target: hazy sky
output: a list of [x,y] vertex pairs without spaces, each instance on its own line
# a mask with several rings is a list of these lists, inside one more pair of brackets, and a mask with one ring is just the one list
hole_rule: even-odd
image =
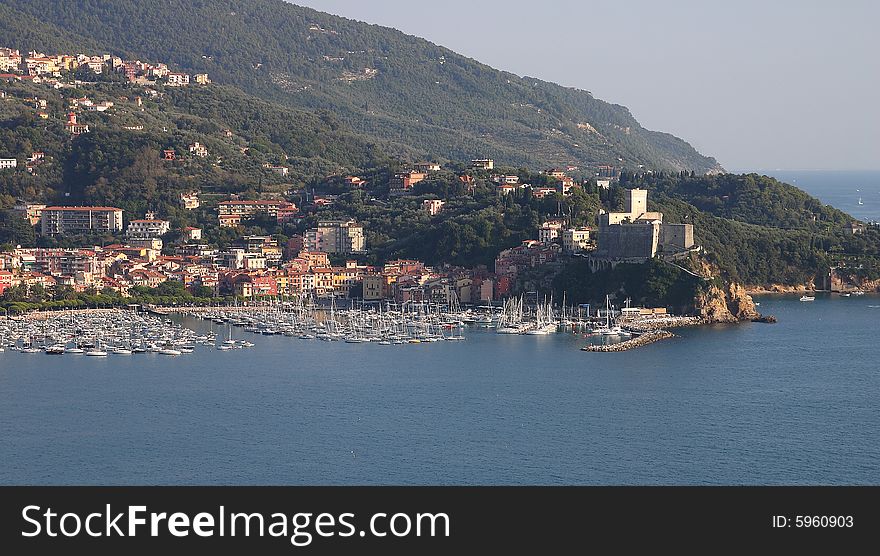
[[880,4],[879,0],[736,0],[618,0],[588,1],[458,0],[298,0],[294,3],[353,19],[393,27],[424,38],[500,69],[589,90],[598,98],[627,106],[644,127],[669,132],[685,139],[705,154],[714,156],[728,169],[880,169]]

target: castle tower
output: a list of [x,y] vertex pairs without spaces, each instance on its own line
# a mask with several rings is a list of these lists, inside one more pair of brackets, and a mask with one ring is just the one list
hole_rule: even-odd
[[631,215],[631,220],[634,220],[647,212],[647,190],[637,189],[632,189],[627,192],[627,196],[625,200],[625,212]]

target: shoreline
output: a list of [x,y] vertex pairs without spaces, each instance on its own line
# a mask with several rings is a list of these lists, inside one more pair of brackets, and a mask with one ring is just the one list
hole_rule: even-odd
[[841,294],[850,293],[854,291],[862,291],[868,294],[876,293],[880,293],[880,290],[871,289],[869,288],[863,289],[856,287],[851,287],[844,289],[822,289],[810,288],[803,286],[791,286],[781,287],[768,288],[760,287],[748,287],[744,288],[745,293],[749,295],[781,295],[812,294]]

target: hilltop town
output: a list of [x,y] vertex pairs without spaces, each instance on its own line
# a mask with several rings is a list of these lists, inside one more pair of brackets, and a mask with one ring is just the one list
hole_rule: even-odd
[[211,82],[207,74],[191,74],[172,71],[166,63],[151,63],[138,60],[127,60],[112,54],[93,55],[68,53],[50,54],[34,51],[23,53],[19,50],[7,47],[0,47],[0,79],[41,83],[58,88],[72,85],[63,78],[67,75],[75,77],[85,75],[89,72],[95,75],[116,74],[130,82],[145,85],[163,83],[173,87],[194,84],[204,85]]

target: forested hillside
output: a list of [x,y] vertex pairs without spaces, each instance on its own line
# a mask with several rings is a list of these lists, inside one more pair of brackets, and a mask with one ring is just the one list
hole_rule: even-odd
[[72,47],[93,48],[95,44],[119,54],[166,61],[191,71],[207,72],[217,82],[235,85],[250,93],[294,107],[331,110],[343,123],[370,137],[411,146],[441,160],[490,156],[511,165],[612,165],[620,167],[707,171],[720,169],[714,159],[704,157],[679,138],[643,129],[626,108],[596,99],[589,93],[499,71],[433,44],[392,29],[357,22],[275,0],[1,0],[0,44],[19,45],[23,38],[17,21],[40,20],[40,25],[28,25],[26,48],[53,51]]

